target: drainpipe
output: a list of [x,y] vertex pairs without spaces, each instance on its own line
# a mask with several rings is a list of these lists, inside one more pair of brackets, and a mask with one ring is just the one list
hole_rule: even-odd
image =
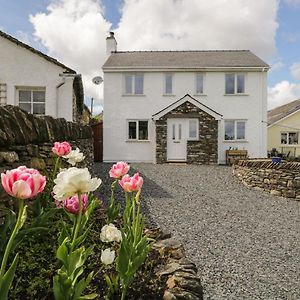
[[65,84],[66,80],[66,79],[64,76],[62,79],[62,82],[57,85],[56,88],[56,117],[58,117],[58,111],[59,95],[59,88]]
[[262,103],[261,120],[261,124],[263,125],[261,129],[261,137],[260,141],[261,145],[261,153],[262,153],[264,146],[263,148],[264,142],[264,135],[265,131],[264,126],[264,117],[265,117],[263,113],[264,111],[264,103],[263,99],[264,95],[263,85],[264,81],[264,77],[263,75],[265,71],[266,68],[264,67],[262,68],[261,77],[261,87],[262,99]]

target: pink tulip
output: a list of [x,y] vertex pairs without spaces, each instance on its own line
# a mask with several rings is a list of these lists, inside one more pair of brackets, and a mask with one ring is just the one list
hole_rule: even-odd
[[62,156],[66,155],[70,153],[72,149],[69,143],[65,141],[63,142],[56,142],[54,143],[54,147],[52,148],[52,152],[56,155],[61,157]]
[[24,166],[21,166],[12,170],[6,171],[6,173],[1,173],[1,180],[3,187],[8,194],[16,198],[21,199],[26,199],[35,197],[38,193],[42,192],[46,184],[46,177],[41,175],[38,170],[28,168]]
[[120,161],[122,162],[117,162],[117,163],[113,165],[109,172],[110,177],[113,178],[118,179],[122,178],[125,174],[127,174],[130,168],[130,166],[125,162]]
[[135,173],[134,176],[131,177],[127,174],[123,176],[121,180],[119,180],[119,183],[125,192],[130,192],[139,191],[142,187],[143,183],[143,179],[140,175],[139,177],[139,173]]
[[[79,202],[78,195],[76,195],[64,200],[64,209],[68,212],[72,214],[77,215],[79,214]],[[86,212],[88,204],[88,198],[87,194],[83,194],[81,195],[82,207],[82,214],[84,214]]]

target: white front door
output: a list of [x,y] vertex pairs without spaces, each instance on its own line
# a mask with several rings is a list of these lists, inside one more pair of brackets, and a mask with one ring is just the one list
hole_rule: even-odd
[[187,155],[187,147],[186,128],[186,124],[185,119],[168,119],[167,122],[167,157],[168,161],[186,161]]

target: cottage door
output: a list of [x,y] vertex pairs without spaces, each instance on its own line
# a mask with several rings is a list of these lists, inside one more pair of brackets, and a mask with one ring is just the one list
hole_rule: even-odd
[[186,123],[184,119],[168,119],[167,142],[167,157],[168,161],[186,161],[187,153],[186,131]]

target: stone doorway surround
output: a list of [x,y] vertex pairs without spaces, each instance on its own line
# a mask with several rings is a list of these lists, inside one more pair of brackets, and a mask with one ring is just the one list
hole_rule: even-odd
[[218,160],[218,121],[222,119],[222,115],[213,110],[188,94],[185,95],[185,96],[153,115],[152,118],[155,122],[156,130],[156,163],[164,163],[168,162],[167,157],[167,120],[170,118],[186,118],[190,119],[195,118],[199,121],[199,140],[187,140],[187,163],[202,164],[216,164]]

